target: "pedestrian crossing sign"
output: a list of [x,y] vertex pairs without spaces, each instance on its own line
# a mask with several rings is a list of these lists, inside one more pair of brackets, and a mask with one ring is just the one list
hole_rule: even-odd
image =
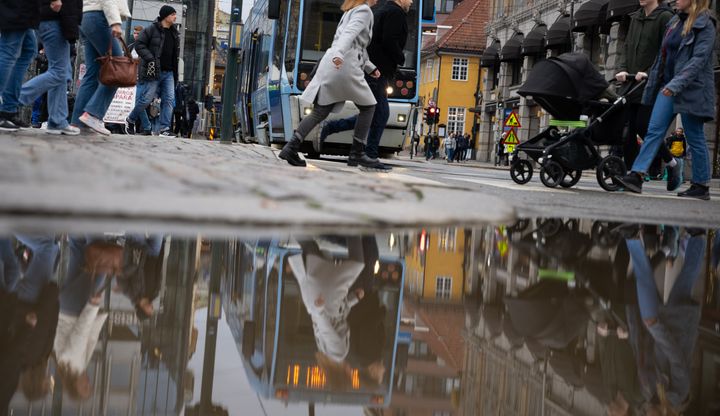
[[515,145],[505,145],[506,153],[510,154],[514,152],[515,150]]
[[504,125],[505,127],[516,128],[521,127],[517,113],[513,111],[509,115],[505,121]]
[[518,138],[514,129],[510,129],[506,134],[506,136],[504,139],[502,144],[507,145],[515,145],[519,144],[519,142]]

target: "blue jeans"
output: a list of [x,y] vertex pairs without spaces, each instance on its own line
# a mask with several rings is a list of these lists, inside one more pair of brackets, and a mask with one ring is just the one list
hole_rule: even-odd
[[19,31],[0,31],[0,91],[2,94],[2,103],[0,106],[0,111],[11,113],[18,112],[20,90],[25,74],[37,51],[37,41],[34,29],[28,29]]
[[20,102],[24,105],[30,105],[37,98],[47,92],[48,118],[48,129],[63,129],[68,126],[67,85],[67,80],[70,73],[70,43],[63,37],[59,20],[41,21],[38,32],[48,59],[49,68],[46,72],[30,80],[22,86],[20,97]]
[[455,150],[454,148],[447,149],[446,147],[446,152],[447,160],[452,162],[454,160]]
[[38,236],[16,235],[17,239],[30,249],[32,256],[31,260],[25,272],[22,280],[18,283],[16,291],[19,299],[28,302],[35,302],[39,296],[45,284],[56,280],[56,268],[58,264],[60,249],[58,244],[55,240],[55,236]]
[[[664,145],[664,140],[668,127],[676,115],[673,110],[674,98],[659,94],[653,107],[649,127],[639,153],[632,167],[632,172],[647,173],[661,145]],[[703,121],[698,117],[688,114],[681,114],[682,123],[685,130],[686,140],[692,156],[692,182],[698,184],[705,185],[709,183],[710,177],[710,171],[708,151],[703,128]]]
[[161,101],[161,110],[159,118],[159,130],[162,131],[169,129],[171,123],[175,98],[175,88],[174,75],[172,71],[162,71],[159,80],[139,82],[136,94],[136,100],[134,108],[128,117],[132,121],[140,121],[144,131],[151,131],[152,126],[145,110],[147,107],[158,94],[158,88]]
[[[638,239],[626,240],[631,259],[636,280],[639,308],[643,319],[657,318],[659,313],[660,301],[654,277],[654,273],[643,244]],[[690,302],[692,289],[704,264],[702,260],[705,256],[706,236],[690,237],[687,244],[683,266],[674,284],[668,299],[668,305],[674,305]]]
[[106,274],[100,274],[96,276],[92,276],[84,269],[85,261],[85,247],[95,241],[102,241],[102,237],[97,239],[89,237],[70,237],[68,247],[70,251],[67,272],[63,277],[60,295],[60,310],[65,313],[74,316],[79,316],[89,299],[101,291],[105,284]]
[[77,95],[71,121],[73,125],[80,126],[79,117],[85,112],[99,119],[103,119],[109,106],[113,99],[117,88],[104,85],[99,82],[100,63],[95,60],[106,54],[110,45],[112,45],[112,56],[121,56],[122,52],[118,41],[112,38],[110,28],[103,12],[99,11],[84,12],[80,29],[82,42],[85,52],[86,71]]
[[[365,151],[367,156],[371,158],[377,158],[379,155],[379,145],[381,138],[389,117],[389,105],[387,97],[387,82],[386,78],[382,76],[376,79],[366,75],[365,78],[377,102],[367,140]],[[345,119],[334,120],[327,123],[326,127],[329,135],[331,134],[354,129],[357,120],[357,116],[353,116]]]
[[55,271],[59,258],[59,247],[53,236],[36,236],[16,235],[17,239],[30,249],[32,253],[31,261],[21,279],[21,272],[18,260],[12,248],[12,243],[7,239],[0,240],[0,278],[0,288],[8,292],[15,292],[20,300],[33,303],[37,300],[45,284],[51,281],[55,281],[56,276]]

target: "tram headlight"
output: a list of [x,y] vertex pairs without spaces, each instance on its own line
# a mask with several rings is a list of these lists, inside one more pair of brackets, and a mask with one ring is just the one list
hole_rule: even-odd
[[402,122],[401,123],[406,121],[407,117],[405,114],[398,114],[397,119],[398,122]]
[[305,107],[304,110],[304,115],[307,116],[311,114],[312,112],[312,108],[310,107]]
[[394,91],[393,87],[389,86],[388,86],[386,90],[386,91],[388,95],[392,95]]

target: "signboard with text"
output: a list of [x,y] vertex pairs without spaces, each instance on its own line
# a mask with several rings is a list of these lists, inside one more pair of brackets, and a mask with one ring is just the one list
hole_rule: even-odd
[[135,104],[136,87],[129,87],[118,89],[103,120],[106,123],[125,123],[125,120],[129,115]]

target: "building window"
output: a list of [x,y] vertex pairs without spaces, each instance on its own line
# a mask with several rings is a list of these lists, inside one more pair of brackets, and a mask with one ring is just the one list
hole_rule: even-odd
[[464,133],[465,129],[465,107],[449,107],[448,109],[447,132],[453,132]]
[[[448,228],[443,230],[439,234],[438,243],[438,247],[441,251],[450,252],[454,252],[456,249],[456,240],[457,228]],[[454,131],[453,129],[449,131]]]
[[447,300],[450,299],[452,287],[452,278],[443,276],[437,276],[436,279],[436,299],[443,299]]
[[517,61],[510,64],[511,68],[511,86],[515,86],[521,84],[522,80],[521,75],[522,65],[522,61]]
[[453,58],[452,73],[452,80],[464,81],[468,80],[468,58]]
[[426,72],[423,77],[426,83],[432,81],[434,68],[434,60],[432,59],[427,59],[426,64]]

